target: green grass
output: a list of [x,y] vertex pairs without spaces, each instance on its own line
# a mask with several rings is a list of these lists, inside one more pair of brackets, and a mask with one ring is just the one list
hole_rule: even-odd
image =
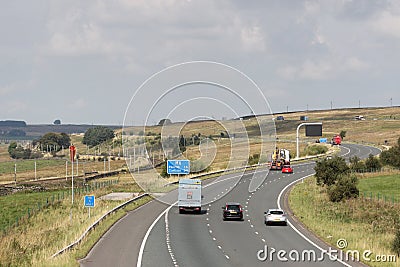
[[[309,229],[329,244],[332,248],[336,248],[336,242],[340,239],[345,238],[348,244],[347,250],[358,250],[362,256],[362,251],[369,250],[373,253],[371,257],[378,255],[395,255],[391,250],[391,244],[395,236],[395,232],[400,225],[400,213],[399,204],[394,205],[387,203],[362,198],[349,200],[345,202],[335,203],[330,202],[326,193],[326,189],[316,185],[315,177],[311,177],[296,185],[289,194],[289,203],[294,215]],[[396,263],[364,262],[371,266],[400,266],[399,258]]]
[[[35,167],[34,163],[36,161],[35,160],[16,160],[18,161],[14,161],[0,162],[0,174],[14,173],[15,164],[17,164],[17,173],[21,172],[30,171],[34,171]],[[36,166],[37,170],[40,169],[47,167],[60,166],[62,165],[65,166],[65,159],[37,159],[36,162]]]
[[360,191],[360,194],[365,194],[366,197],[369,197],[371,192],[375,197],[378,193],[382,196],[385,196],[391,200],[392,199],[399,201],[400,199],[400,174],[395,174],[391,175],[387,175],[361,179],[359,181],[358,187]]
[[[0,232],[16,224],[18,218],[19,221],[22,217],[28,217],[28,208],[29,210],[29,215],[43,211],[48,205],[56,204],[66,198],[70,198],[71,190],[66,189],[64,190],[53,190],[38,192],[33,192],[27,191],[1,196],[0,197],[1,216],[0,219]],[[141,190],[139,186],[135,183],[112,184],[113,192],[140,192]],[[83,195],[90,194],[85,192],[86,190],[90,190],[89,187],[84,188],[80,187],[76,183],[75,188],[75,198],[81,199]],[[103,181],[110,181],[109,177],[97,180],[96,182],[99,186]],[[91,190],[95,190],[94,186]],[[102,187],[106,186],[105,183]],[[93,182],[89,184],[94,184]]]
[[89,252],[100,238],[108,231],[108,229],[129,212],[143,205],[152,200],[152,197],[146,196],[135,201],[129,204],[123,208],[117,211],[105,219],[92,231],[89,234],[83,241],[72,250],[64,252],[64,253],[54,258],[47,260],[44,264],[47,266],[79,266],[78,260],[84,258]]
[[[102,200],[97,197],[114,191],[122,189],[123,185],[120,184],[116,185],[112,185],[90,192],[96,196],[96,207],[91,210],[91,218],[88,218],[87,208],[83,208],[83,194],[75,196],[74,205],[71,205],[71,197],[69,196],[63,200],[54,204],[36,213],[28,219],[22,220],[18,225],[9,229],[0,236],[0,265],[11,266],[72,266],[77,265],[75,253],[72,257],[67,253],[57,258],[54,262],[49,260],[52,255],[59,250],[74,241],[97,219],[111,209],[124,201],[112,201]],[[131,178],[127,177],[121,177],[122,183],[125,183],[126,187],[132,189],[137,188]],[[86,245],[88,250],[102,234],[101,232],[98,236],[93,238],[91,245]],[[109,225],[104,225],[96,228],[106,231]],[[116,221],[119,217],[113,221],[111,219],[111,225]],[[25,198],[31,196],[26,193]],[[84,245],[89,238],[84,240]],[[77,251],[74,249],[72,253]]]
[[[8,227],[16,223],[16,219],[28,215],[28,208],[30,209],[30,213],[37,212],[39,208],[44,209],[47,202],[52,203],[54,198],[55,203],[59,198],[61,199],[63,193],[62,189],[57,191],[53,191],[39,192],[28,193],[24,192],[12,194],[0,197],[1,216],[0,219],[0,231],[4,230]],[[68,192],[64,189],[64,195],[66,198]]]
[[133,210],[143,205],[152,200],[151,196],[146,196],[133,202],[121,209],[111,216],[107,217],[93,232],[91,232],[84,242],[78,246],[72,254],[74,255],[74,259],[80,259],[85,257],[96,243],[108,230],[108,229],[120,219],[125,216],[128,212]]

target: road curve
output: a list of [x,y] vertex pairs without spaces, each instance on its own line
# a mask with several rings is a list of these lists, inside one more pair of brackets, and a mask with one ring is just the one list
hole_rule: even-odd
[[[111,228],[96,245],[85,259],[80,261],[82,266],[134,266],[194,266],[307,266],[342,266],[347,265],[331,259],[327,254],[323,254],[315,245],[328,250],[325,244],[303,229],[295,221],[289,220],[296,228],[300,229],[300,234],[290,226],[284,227],[266,227],[263,222],[263,211],[269,208],[277,207],[277,201],[281,191],[294,181],[312,174],[314,163],[304,163],[295,166],[295,173],[283,175],[279,172],[259,172],[266,176],[263,184],[258,190],[250,193],[248,189],[252,174],[246,174],[241,177],[233,175],[222,176],[213,181],[207,181],[203,193],[207,204],[202,208],[206,211],[201,215],[180,214],[175,206],[166,210],[168,206],[156,201],[152,201],[136,211],[131,212]],[[244,207],[245,220],[240,222],[234,221],[222,221],[222,214],[221,207],[228,201],[241,202]],[[361,158],[365,158],[370,154],[376,154],[380,151],[374,148],[352,144],[342,145],[341,155],[348,157],[356,155]],[[291,259],[284,261],[288,256],[282,258],[278,256],[279,249],[296,256],[295,252],[302,253],[308,253],[314,251],[318,261],[295,261]],[[147,231],[147,239],[142,242]],[[302,234],[308,237],[309,241],[304,238]],[[354,262],[347,266],[355,266]],[[280,204],[284,206],[283,199]]]

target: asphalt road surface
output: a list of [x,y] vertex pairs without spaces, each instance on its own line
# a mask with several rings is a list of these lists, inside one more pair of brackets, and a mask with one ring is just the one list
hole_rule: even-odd
[[[87,257],[80,261],[81,266],[219,266],[359,266],[359,263],[351,261],[340,261],[340,254],[333,251],[330,255],[321,251],[330,248],[290,217],[288,226],[265,226],[263,219],[263,212],[269,208],[286,207],[284,195],[287,191],[288,185],[314,173],[314,163],[303,163],[294,166],[294,174],[283,174],[278,171],[258,171],[257,175],[265,176],[264,182],[256,191],[250,192],[249,187],[253,173],[223,175],[215,179],[204,182],[203,187],[203,213],[198,215],[190,214],[179,214],[178,207],[157,201],[153,201],[136,210],[131,212],[112,227],[91,250]],[[221,207],[231,201],[240,202],[244,208],[244,221],[223,221]],[[365,158],[370,154],[379,154],[379,149],[365,146],[344,144],[341,151],[342,156],[347,157],[356,155],[361,158]],[[176,199],[176,192],[172,192],[164,198]],[[339,260],[330,257],[337,256]]]

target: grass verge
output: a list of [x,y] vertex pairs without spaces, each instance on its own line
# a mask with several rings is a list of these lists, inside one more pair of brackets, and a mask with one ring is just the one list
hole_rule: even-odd
[[[112,201],[102,200],[98,197],[114,191],[122,191],[122,187],[133,189],[138,188],[131,177],[127,176],[121,178],[119,185],[112,185],[104,188],[98,189],[91,193],[96,196],[96,207],[91,210],[91,218],[88,218],[88,211],[83,205],[83,196],[76,197],[73,206],[71,203],[71,198],[68,197],[36,213],[28,219],[21,221],[18,226],[10,229],[4,234],[0,236],[0,266],[66,266],[77,265],[76,258],[84,254],[72,254],[80,250],[79,248],[63,255],[57,258],[54,264],[50,259],[53,254],[78,239],[87,228],[104,214],[124,201]],[[123,211],[120,211],[106,219],[109,225],[101,223],[96,229],[96,231],[104,230],[97,236],[101,236],[104,231],[118,219],[123,216]],[[96,235],[88,237],[89,242],[93,239],[87,250],[95,243]],[[134,208],[143,203],[137,202],[129,205],[126,210]],[[82,246],[87,242],[85,241]]]
[[[314,177],[306,178],[303,183],[298,183],[291,191],[289,197],[289,204],[295,216],[313,232],[332,247],[336,247],[336,242],[340,239],[345,239],[348,245],[345,250],[355,250],[359,251],[360,255],[367,250],[371,251],[370,261],[364,260],[362,261],[371,266],[400,266],[399,260],[396,256],[397,262],[388,262],[390,257],[396,257],[391,250],[391,244],[394,238],[396,229],[399,227],[400,209],[398,204],[394,205],[390,203],[361,198],[349,200],[345,202],[335,203],[330,202],[326,193],[326,189],[317,186]],[[386,257],[386,262],[378,261],[381,256]]]
[[128,212],[133,210],[139,207],[152,200],[151,196],[146,196],[133,202],[109,216],[96,227],[79,245],[72,250],[64,253],[46,262],[46,266],[79,266],[78,260],[84,258],[89,252],[100,238],[119,220],[125,216]]

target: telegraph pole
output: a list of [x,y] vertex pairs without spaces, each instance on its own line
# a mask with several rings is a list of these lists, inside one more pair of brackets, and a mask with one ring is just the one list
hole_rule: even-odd
[[70,153],[71,166],[72,172],[71,176],[72,180],[72,194],[71,192],[72,200],[72,206],[74,203],[74,161],[76,150],[75,146],[72,145],[69,147]]

